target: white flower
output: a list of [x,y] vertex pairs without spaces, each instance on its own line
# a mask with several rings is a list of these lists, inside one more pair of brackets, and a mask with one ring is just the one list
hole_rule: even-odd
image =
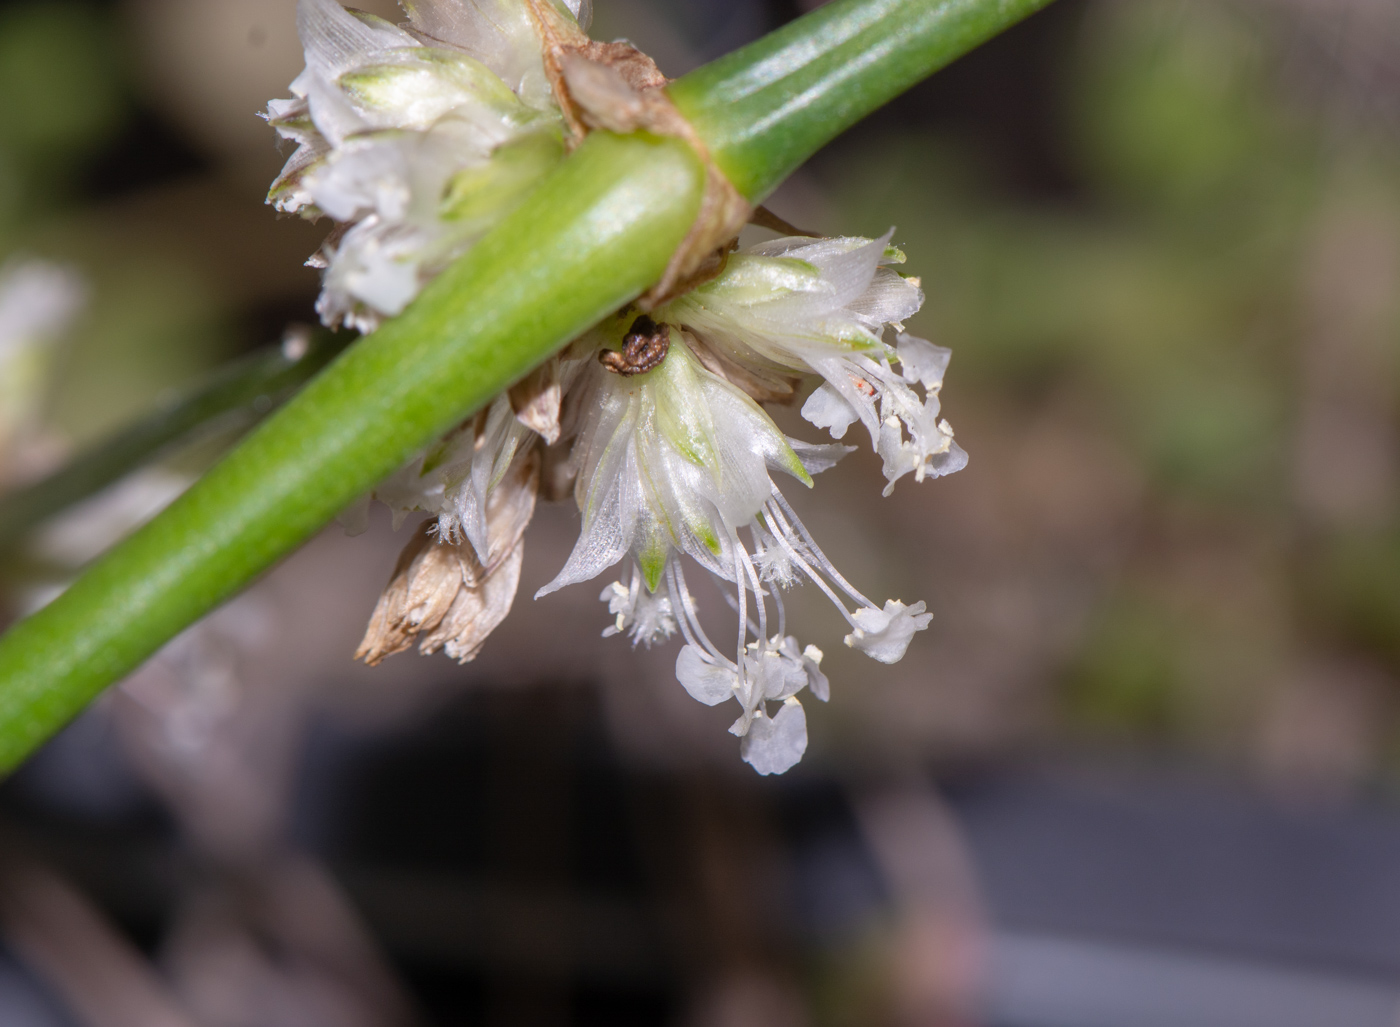
[[700,366],[679,332],[671,330],[668,356],[655,370],[633,377],[618,376],[594,361],[576,386],[583,421],[573,452],[579,471],[575,494],[584,519],[580,537],[566,565],[539,595],[592,578],[631,552],[652,591],[660,584],[670,553],[680,550],[719,576],[734,580],[746,559],[737,535],[767,503],[774,488],[769,471],[778,469],[810,485],[811,477],[786,439],[753,399]]
[[479,416],[451,433],[374,490],[374,497],[393,509],[396,528],[411,511],[424,511],[438,515],[439,532],[450,541],[463,537],[471,541],[481,559],[487,559],[486,504],[491,494],[511,469],[529,456],[536,436],[518,421],[505,394],[499,397]]
[[624,586],[621,582],[614,582],[602,591],[599,598],[609,604],[609,613],[615,617],[615,623],[603,631],[603,638],[629,631],[633,646],[643,642],[649,649],[653,643],[670,638],[676,632],[677,624],[669,595],[655,593],[643,587],[641,573],[634,571],[629,585]]
[[760,775],[782,774],[797,764],[805,752],[808,740],[805,713],[800,703],[793,697],[784,702],[777,715],[770,719],[766,715],[755,719],[743,741],[741,748],[742,759],[750,764]]
[[932,619],[932,614],[926,613],[926,605],[922,600],[909,607],[897,600],[887,600],[884,609],[864,608],[856,611],[852,618],[856,629],[845,637],[845,644],[858,649],[882,663],[893,664],[902,659],[914,634],[927,628]]
[[[803,578],[819,586],[855,630],[882,611],[853,588],[822,553],[774,484],[772,471],[782,471],[811,486],[811,473],[828,467],[847,452],[845,447],[796,444],[785,438],[759,406],[739,388],[700,365],[687,334],[671,326],[661,329],[669,347],[660,363],[643,373],[614,373],[601,361],[590,362],[573,388],[580,419],[572,457],[579,469],[574,492],[584,518],[580,538],[563,570],[538,596],[590,578],[621,560],[631,558],[631,584],[613,583],[599,595],[616,619],[606,635],[631,629],[633,641],[651,644],[679,629],[685,640],[676,664],[677,679],[696,700],[712,706],[733,698],[742,709],[731,731],[745,739],[744,756],[765,774],[788,769],[805,748],[805,718],[795,697],[805,688],[825,702],[830,686],[820,667],[822,652],[787,635],[781,589]],[[710,573],[739,617],[732,657],[713,643],[703,627],[680,560],[688,555]],[[608,349],[650,321],[628,315],[600,328],[596,339]],[[767,718],[767,703],[785,704],[772,721]]]
[[[919,283],[890,269],[905,258],[883,238],[781,238],[731,254],[718,277],[642,316],[627,308],[587,333],[373,490],[401,522],[411,510],[434,515],[431,533],[412,540],[380,601],[359,655],[372,663],[414,644],[469,660],[509,608],[519,581],[524,532],[538,499],[572,492],[583,516],[579,539],[563,568],[537,598],[626,562],[625,574],[600,592],[612,621],[603,633],[650,646],[682,634],[676,678],[702,704],[738,703],[742,757],[761,774],[782,773],[800,760],[808,741],[800,693],[829,698],[821,651],[788,635],[782,590],[805,581],[819,587],[851,626],[846,642],[882,662],[896,662],[931,618],[922,603],[877,605],[854,588],[819,548],[773,480],[777,470],[806,484],[852,449],[787,439],[758,404],[793,396],[804,375],[824,379],[802,408],[803,417],[840,440],[857,420],[865,427],[890,485],[911,472],[917,480],[953,472],[967,463],[938,404],[949,352],[905,333],[903,322],[923,304]],[[281,210],[337,223],[313,263],[325,270],[318,309],[324,321],[368,331],[405,308],[431,279],[516,208],[565,156],[565,124],[544,59],[546,40],[556,55],[585,40],[588,0],[400,0],[408,20],[399,26],[326,0],[298,0],[298,26],[307,62],[288,99],[271,102],[266,117],[296,148],[268,197]],[[684,574],[685,556],[704,568],[738,618],[729,645],[710,641]],[[610,124],[583,94],[636,102],[631,86],[601,64],[589,76],[564,64],[571,104]]]
[[[657,312],[657,319],[684,326],[726,363],[737,364],[768,386],[790,373],[817,373],[826,380],[803,405],[802,416],[839,440],[856,420],[863,423],[884,463],[888,495],[897,479],[912,471],[918,480],[950,473],[966,465],[966,455],[953,440],[951,427],[939,417],[939,392],[950,352],[902,332],[902,322],[918,310],[924,297],[916,281],[902,277],[884,265],[903,262],[903,254],[889,246],[890,233],[880,239],[846,238],[827,239],[781,238],[733,254],[721,276],[676,299]],[[888,345],[883,337],[888,325],[897,328],[897,345]]]
[[544,74],[539,37],[523,0],[417,0],[405,4],[410,19],[402,28],[329,0],[298,0],[298,28],[305,50],[306,68],[291,85],[292,98],[269,103],[268,122],[298,146],[268,194],[277,209],[310,217],[329,216],[340,225],[312,262],[326,271],[318,310],[328,326],[345,322],[365,332],[404,308],[422,286],[520,203],[564,154],[562,123]]

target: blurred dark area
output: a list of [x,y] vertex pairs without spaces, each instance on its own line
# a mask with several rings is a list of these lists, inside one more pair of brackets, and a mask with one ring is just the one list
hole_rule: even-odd
[[[808,756],[781,779],[754,776],[716,714],[689,701],[673,678],[674,650],[636,651],[597,636],[607,620],[590,587],[528,602],[569,553],[578,515],[560,505],[536,518],[516,609],[473,664],[403,654],[372,670],[349,659],[403,539],[381,517],[358,539],[333,528],[108,694],[0,788],[0,1024],[12,1027],[328,1027],[654,1025],[686,1027],[1392,1027],[1400,1021],[1400,6],[1391,0],[1061,0],[914,89],[831,145],[768,201],[789,222],[829,234],[894,234],[929,298],[910,329],[954,350],[944,406],[973,462],[963,473],[881,497],[876,461],[859,451],[793,504],[860,588],[927,602],[936,619],[899,666],[875,668],[834,643],[841,629],[818,596],[793,595],[791,613],[826,634],[832,703],[812,713]],[[23,484],[233,356],[276,341],[289,323],[314,321],[316,225],[277,217],[261,201],[283,158],[257,112],[301,70],[292,0],[0,0],[0,277],[38,261],[60,316],[44,345],[8,345],[0,301],[0,483]],[[0,567],[4,620],[32,609],[87,560],[175,496],[221,449],[218,438],[183,448],[52,522]],[[802,0],[597,0],[594,37],[632,39],[674,77],[814,7]],[[776,412],[786,431],[815,440],[793,411]]]

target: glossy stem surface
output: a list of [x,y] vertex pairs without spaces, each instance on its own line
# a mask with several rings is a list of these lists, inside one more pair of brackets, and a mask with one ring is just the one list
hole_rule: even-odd
[[705,141],[717,165],[746,197],[757,203],[827,142],[868,114],[965,53],[1047,4],[1050,0],[834,0],[757,41],[683,76],[668,87],[673,100]]

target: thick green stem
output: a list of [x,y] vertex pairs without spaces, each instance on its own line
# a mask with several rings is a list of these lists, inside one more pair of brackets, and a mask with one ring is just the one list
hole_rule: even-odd
[[0,550],[12,547],[47,517],[95,493],[201,431],[245,428],[255,423],[322,368],[344,348],[350,336],[318,331],[310,338],[303,353],[282,346],[250,356],[219,369],[206,382],[133,423],[80,455],[51,475],[0,498]]
[[950,62],[1045,5],[1050,0],[836,0],[753,43],[680,78],[668,88],[675,103],[705,141],[716,163],[741,193],[758,203],[822,146],[863,117]]
[[155,520],[99,561],[52,604],[12,629],[0,645],[0,767],[12,766],[110,683],[127,673],[170,638],[256,577],[423,446],[547,357],[561,341],[574,337],[656,281],[698,212],[704,170],[693,152],[681,141],[595,133],[525,205],[430,285],[406,312],[356,344]]
[[[262,573],[412,455],[596,321],[638,295],[658,279],[698,211],[704,171],[696,154],[677,140],[595,133],[511,216],[431,284],[403,314],[355,344],[161,515],[94,564],[65,594],[0,638],[0,768],[11,767],[70,718],[101,689],[129,672],[170,638]],[[890,97],[1037,6],[1044,0],[837,0],[774,36],[673,84],[674,94],[725,171],[746,195],[759,199],[831,137]]]

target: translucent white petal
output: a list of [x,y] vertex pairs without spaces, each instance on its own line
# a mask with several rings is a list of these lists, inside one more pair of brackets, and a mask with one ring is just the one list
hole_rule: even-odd
[[845,637],[845,643],[882,663],[892,664],[902,659],[915,633],[927,629],[933,615],[925,612],[925,604],[922,600],[909,607],[897,600],[887,600],[883,611],[868,607],[856,611],[853,616],[856,629]]
[[745,253],[803,262],[817,269],[821,277],[808,289],[773,295],[762,306],[763,315],[773,318],[793,318],[812,317],[839,309],[855,301],[870,288],[893,230],[875,241],[854,236],[824,239],[794,238],[776,240],[749,248]]
[[304,47],[307,66],[331,80],[362,63],[372,54],[394,48],[415,47],[420,44],[410,34],[382,19],[360,12],[351,12],[334,0],[298,0],[297,11],[298,33]]
[[900,334],[897,338],[897,348],[902,374],[907,381],[920,383],[927,389],[936,389],[941,386],[951,355],[951,350],[937,346],[923,339],[907,334]]
[[855,447],[836,445],[811,444],[789,437],[787,443],[810,475],[815,475],[830,469],[846,456],[855,451]]
[[716,663],[696,645],[687,644],[681,649],[676,662],[676,677],[692,698],[708,706],[713,706],[735,697],[737,675],[734,668]]
[[758,717],[753,720],[741,744],[741,757],[761,775],[781,774],[795,766],[802,758],[808,743],[805,711],[796,699],[788,699],[774,718]]
[[423,35],[462,49],[496,73],[527,103],[541,109],[552,103],[552,93],[544,72],[540,40],[525,4],[519,0],[402,0],[412,28]]
[[824,383],[812,393],[802,407],[801,413],[804,418],[815,426],[828,429],[833,438],[842,439],[852,423],[861,419],[861,415],[853,405],[846,399],[829,383]]
[[829,701],[830,692],[829,681],[826,675],[819,669],[824,655],[815,645],[808,645],[803,653],[803,662],[808,675],[808,687],[815,697],[824,702]]
[[871,323],[900,323],[913,316],[922,306],[924,297],[920,288],[913,282],[888,269],[882,268],[877,270],[868,287],[861,295],[847,305],[847,309]]
[[605,454],[607,459],[598,466],[591,487],[582,499],[584,520],[580,536],[567,562],[555,578],[536,592],[537,599],[569,585],[589,580],[615,564],[631,550],[636,533],[640,499],[640,492],[635,455],[624,439],[622,444]]
[[968,454],[955,442],[951,442],[945,452],[930,456],[925,465],[925,477],[938,477],[957,472],[965,468],[968,463]]

